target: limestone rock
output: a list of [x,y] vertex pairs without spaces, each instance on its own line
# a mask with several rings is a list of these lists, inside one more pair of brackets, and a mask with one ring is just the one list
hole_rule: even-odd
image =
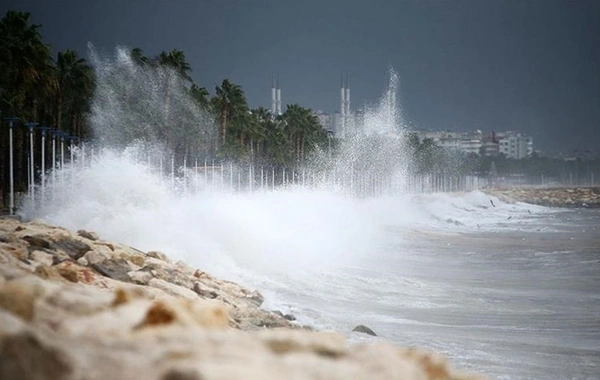
[[15,281],[4,283],[0,289],[0,308],[10,312],[19,317],[27,321],[31,321],[34,316],[34,311],[35,293],[33,289]]
[[137,284],[142,285],[147,285],[154,277],[151,272],[140,270],[136,270],[138,271],[131,271],[127,273],[131,281]]
[[53,247],[54,246],[61,250],[68,255],[71,259],[76,260],[83,256],[87,252],[91,250],[91,247],[87,244],[83,242],[78,240],[74,238],[63,238],[58,240],[53,243]]
[[[136,378],[154,380],[294,379],[299,380],[333,379],[472,380],[479,377],[455,371],[442,356],[424,351],[398,348],[386,343],[348,345],[343,336],[333,333],[313,332],[290,322],[294,316],[260,309],[264,296],[230,281],[222,280],[182,262],[173,263],[160,255],[146,256],[135,249],[124,245],[97,240],[38,222],[22,223],[16,220],[0,220],[0,379],[126,380]],[[18,250],[29,255],[23,260],[19,259]]]
[[36,379],[59,380],[66,379],[72,374],[73,370],[70,358],[62,351],[43,342],[31,332],[23,332],[18,334],[5,336],[0,343],[0,379],[7,379],[38,380]]
[[131,282],[130,278],[127,273],[131,271],[131,268],[127,261],[120,259],[109,259],[100,263],[90,265],[92,269],[93,269],[102,275],[113,279],[125,282]]
[[167,256],[163,253],[158,251],[149,251],[147,254],[148,257],[154,258],[165,262],[170,263],[170,261]]
[[377,334],[370,328],[364,325],[358,325],[351,331],[355,332],[364,333],[373,336],[377,336]]
[[52,255],[43,251],[35,250],[29,254],[29,259],[39,264],[42,264],[47,266],[51,266],[53,262],[53,260]]
[[87,264],[85,265],[94,265],[99,264],[111,258],[112,256],[110,252],[105,246],[100,249],[90,250],[83,255],[80,259],[84,259]]
[[97,233],[88,231],[81,229],[77,231],[77,235],[81,237],[85,238],[89,240],[95,241],[99,239],[99,237]]

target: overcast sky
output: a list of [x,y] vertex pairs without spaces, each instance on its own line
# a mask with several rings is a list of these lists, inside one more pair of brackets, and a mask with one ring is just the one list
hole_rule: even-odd
[[539,0],[505,1],[480,0],[458,1],[270,0],[1,0],[0,5],[2,16],[9,8],[32,12],[34,23],[41,24],[43,37],[57,51],[72,48],[87,56],[87,43],[91,42],[102,51],[109,52],[117,45],[142,48],[148,56],[174,49],[182,49],[192,67],[194,81],[214,92],[214,85],[226,77],[243,86],[251,106],[270,106],[271,75],[279,74],[284,105],[293,103],[330,112],[338,110],[341,73],[349,73],[353,109],[378,99],[386,85],[388,67],[393,67],[401,77],[400,97],[405,119],[414,129],[485,130],[518,130],[533,136],[535,147],[547,151],[600,150],[600,1],[543,1]]

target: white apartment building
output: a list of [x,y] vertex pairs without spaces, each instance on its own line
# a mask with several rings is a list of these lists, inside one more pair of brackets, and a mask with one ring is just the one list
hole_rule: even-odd
[[499,153],[504,154],[507,158],[518,159],[529,157],[533,152],[533,142],[532,138],[517,132],[504,132],[498,134],[499,140]]
[[460,142],[460,151],[469,154],[480,154],[481,148],[483,144],[481,138],[471,138],[469,139],[461,139]]
[[507,132],[484,134],[480,129],[469,133],[458,132],[436,131],[416,132],[421,141],[426,138],[432,139],[436,145],[448,150],[455,151],[459,151],[468,154],[481,154],[485,156],[493,156],[500,153],[509,158],[518,159],[524,158],[530,156],[533,152],[533,143],[532,138],[523,134],[516,132]]

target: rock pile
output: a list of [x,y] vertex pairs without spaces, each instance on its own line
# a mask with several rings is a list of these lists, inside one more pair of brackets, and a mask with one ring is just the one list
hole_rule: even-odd
[[160,252],[142,252],[130,247],[101,240],[96,234],[85,231],[73,232],[39,223],[24,223],[8,219],[0,221],[0,379],[96,380],[105,379],[191,380],[230,379],[474,379],[479,377],[455,371],[438,355],[415,349],[400,349],[386,343],[349,346],[340,334],[306,331],[284,317],[260,308],[263,298],[260,294],[228,281],[221,280],[181,262],[173,262]]
[[485,192],[506,202],[513,203],[517,201],[538,205],[553,207],[567,207],[596,208],[600,207],[600,187],[589,187],[587,188],[523,188],[501,189],[486,189]]

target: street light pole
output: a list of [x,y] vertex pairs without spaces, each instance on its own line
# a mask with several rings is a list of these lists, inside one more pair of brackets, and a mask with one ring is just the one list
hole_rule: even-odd
[[44,202],[45,198],[45,187],[46,183],[45,179],[46,171],[45,157],[46,141],[46,133],[50,128],[46,126],[42,126],[44,127],[41,127],[42,136],[41,141],[41,199],[42,203]]
[[6,117],[5,119],[9,124],[9,212],[12,216],[15,210],[14,207],[14,169],[13,146],[13,130],[14,122],[20,120],[15,117]]
[[35,202],[35,173],[34,150],[34,142],[33,133],[34,127],[38,125],[37,123],[33,122],[28,122],[24,124],[29,128],[30,149],[30,160],[29,172],[30,170],[29,177],[29,191],[32,202]]
[[61,148],[60,149],[60,168],[61,170],[64,169],[64,141],[66,136],[67,135],[61,132],[60,137]]
[[50,133],[52,133],[52,171],[51,175],[52,189],[52,200],[54,200],[56,193],[56,185],[55,187],[56,181],[56,138],[59,132],[55,130],[54,130]]

